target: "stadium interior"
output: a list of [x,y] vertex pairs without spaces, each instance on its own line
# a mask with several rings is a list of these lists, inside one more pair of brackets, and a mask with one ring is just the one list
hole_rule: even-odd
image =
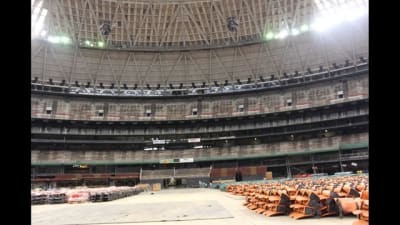
[[[177,219],[184,224],[195,224],[209,220],[211,224],[239,224],[240,218],[251,218],[249,224],[280,224],[308,217],[318,217],[322,220],[306,219],[303,224],[335,224],[344,214],[348,217],[339,224],[368,225],[369,111],[369,46],[368,1],[361,0],[31,0],[31,183],[32,223],[37,225],[138,223],[157,224],[161,221],[174,224],[170,217],[155,219],[131,215],[125,219],[111,214],[100,219],[62,219],[80,211],[63,214],[56,223],[51,211],[69,203],[80,203],[75,209],[91,202],[106,201],[131,205],[141,212],[135,201],[144,205],[158,201],[153,197],[184,196],[192,203],[178,202],[176,208],[211,207],[190,194],[204,194],[204,199],[229,198],[213,205],[219,209],[201,211],[203,216],[190,211],[187,218]],[[170,207],[161,204],[149,206],[158,217]],[[128,210],[118,205],[120,212]],[[91,210],[82,208],[83,213]]]

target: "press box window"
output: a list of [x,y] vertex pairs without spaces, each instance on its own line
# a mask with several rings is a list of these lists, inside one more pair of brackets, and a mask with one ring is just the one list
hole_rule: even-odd
[[339,98],[339,99],[344,97],[343,92],[344,91],[338,91],[337,94],[337,98]]
[[96,111],[97,116],[101,117],[104,116],[104,110],[97,110],[97,113]]
[[292,106],[292,101],[293,100],[289,99],[287,100],[286,101],[286,105],[288,106]]
[[52,112],[52,107],[46,107],[46,114],[51,114]]
[[238,108],[239,113],[240,112],[244,112],[244,105],[239,105]]
[[151,110],[146,110],[145,113],[147,117],[150,117],[151,115]]
[[192,115],[197,115],[197,108],[193,108],[192,111]]

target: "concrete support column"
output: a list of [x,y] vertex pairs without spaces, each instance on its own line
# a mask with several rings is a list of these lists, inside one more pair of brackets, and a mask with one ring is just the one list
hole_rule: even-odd
[[343,172],[344,172],[343,165],[342,166],[341,152],[339,147],[338,157],[339,157],[340,171]]
[[286,162],[287,176],[288,178],[292,178],[291,170],[290,167],[290,163],[288,158],[286,158]]

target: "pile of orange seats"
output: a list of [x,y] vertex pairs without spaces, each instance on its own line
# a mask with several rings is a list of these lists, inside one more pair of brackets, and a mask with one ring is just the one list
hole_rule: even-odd
[[353,210],[353,214],[357,215],[358,220],[352,223],[354,224],[351,225],[368,225],[369,223],[369,195],[368,190],[364,190],[361,195],[361,200],[358,205],[358,209],[354,211]]
[[237,195],[245,196],[245,201],[244,205],[258,213],[268,216],[279,215],[289,215],[291,218],[298,219],[317,216],[322,217],[335,215],[340,216],[348,214],[353,214],[357,215],[359,223],[354,225],[368,224],[368,176],[362,175],[356,176],[334,177],[296,179],[280,182],[276,181],[272,182],[252,184],[247,183],[235,184],[231,184],[226,187],[227,192]]

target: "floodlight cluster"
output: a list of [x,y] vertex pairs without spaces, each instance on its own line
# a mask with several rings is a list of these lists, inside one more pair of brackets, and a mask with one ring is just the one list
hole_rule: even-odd
[[353,21],[363,16],[368,14],[368,0],[314,0],[318,13],[317,12],[313,23],[309,24],[304,24],[298,27],[286,28],[279,31],[267,31],[264,35],[264,40],[268,41],[274,39],[283,39],[289,36],[295,36],[308,31],[311,30],[319,32],[323,32],[328,30],[340,24]]
[[69,44],[71,43],[71,39],[69,37],[65,36],[48,36],[47,40],[52,43],[57,44]]
[[32,37],[36,37],[40,35],[40,36],[44,37],[47,33],[47,31],[43,29],[44,25],[44,21],[47,15],[48,11],[47,9],[43,8],[42,7],[43,1],[41,1],[37,4],[34,7],[34,4],[35,0],[33,0],[31,1],[32,13],[32,23],[31,27]]
[[313,24],[311,26],[312,29],[321,32],[325,31],[332,28],[345,22],[350,22],[355,20],[367,14],[368,14],[368,0],[339,0],[335,1],[329,0],[314,0],[319,12],[316,17]]
[[289,35],[294,36],[298,35],[305,32],[309,30],[309,26],[305,24],[304,24],[299,27],[295,27],[291,29],[284,29],[280,31],[275,33],[271,31],[268,32],[264,34],[264,39],[268,41],[274,39],[283,39],[289,36]]

